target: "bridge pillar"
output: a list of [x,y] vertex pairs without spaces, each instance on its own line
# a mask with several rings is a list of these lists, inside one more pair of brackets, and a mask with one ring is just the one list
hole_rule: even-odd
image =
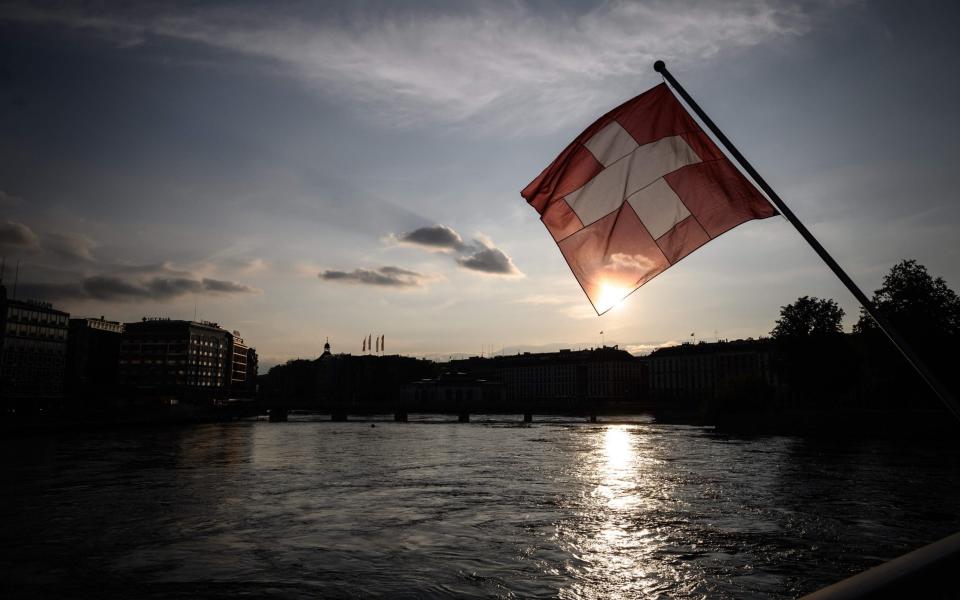
[[530,423],[533,421],[533,417],[532,413],[527,412],[529,413],[524,413],[523,418],[523,422],[526,423]]
[[348,421],[346,412],[338,412],[336,411],[331,414],[331,421],[338,422],[344,422]]
[[589,417],[590,423],[597,423],[597,414],[594,412],[592,412]]
[[469,423],[470,421],[470,417],[469,413],[465,412],[459,414],[458,421],[461,423]]
[[394,421],[399,422],[408,422],[408,413],[403,410],[394,413]]
[[286,422],[288,419],[288,410],[283,407],[273,407],[269,409],[269,422]]

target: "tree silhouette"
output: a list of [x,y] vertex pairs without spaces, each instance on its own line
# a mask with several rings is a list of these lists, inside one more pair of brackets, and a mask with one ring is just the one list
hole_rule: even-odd
[[778,373],[797,395],[796,400],[806,407],[834,407],[844,401],[845,395],[855,377],[855,356],[842,329],[843,309],[833,300],[807,296],[802,296],[792,303],[781,307],[780,316],[770,334],[775,343],[776,353],[775,363]]
[[[949,288],[942,277],[932,277],[924,266],[913,260],[904,260],[892,267],[890,273],[885,276],[881,287],[875,291],[873,301],[879,312],[889,319],[905,336],[915,338],[954,336],[960,333],[960,299],[954,291]],[[861,309],[861,316],[854,328],[854,332],[863,333],[875,330],[877,326],[871,317]]]
[[[955,363],[956,344],[960,339],[960,299],[941,277],[932,277],[925,267],[914,260],[903,260],[892,267],[873,297],[874,305],[908,341],[928,366],[955,392],[960,388]],[[883,335],[874,321],[865,311],[861,310],[861,315],[853,330],[861,336],[871,385],[870,395],[879,402],[898,407],[925,408],[940,407],[925,385]]]
[[792,338],[799,338],[820,337],[842,333],[842,319],[845,313],[834,300],[806,296],[802,296],[792,303],[781,307],[780,316],[770,336],[778,340]]

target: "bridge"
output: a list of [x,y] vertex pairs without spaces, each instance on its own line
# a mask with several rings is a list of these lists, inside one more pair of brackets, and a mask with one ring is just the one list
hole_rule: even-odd
[[602,415],[652,415],[656,413],[656,405],[649,402],[567,402],[546,401],[513,403],[413,401],[352,402],[348,401],[324,401],[309,399],[293,399],[261,398],[256,400],[221,403],[216,409],[226,418],[237,418],[266,416],[273,422],[287,421],[290,412],[306,412],[329,416],[332,421],[346,421],[351,417],[369,417],[373,415],[392,414],[395,422],[407,422],[411,415],[424,414],[456,416],[459,422],[470,422],[472,415],[523,415],[523,422],[533,422],[535,415],[557,415],[584,419],[594,423]]

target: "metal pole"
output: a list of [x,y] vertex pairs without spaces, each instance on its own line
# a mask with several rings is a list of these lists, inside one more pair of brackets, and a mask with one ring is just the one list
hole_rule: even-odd
[[661,74],[677,92],[763,191],[780,212],[795,228],[853,295],[891,342],[933,391],[952,414],[960,421],[960,405],[946,387],[942,384],[890,322],[881,314],[867,297],[812,234],[787,206],[770,186],[730,141],[669,71],[662,60],[654,62],[654,70]]

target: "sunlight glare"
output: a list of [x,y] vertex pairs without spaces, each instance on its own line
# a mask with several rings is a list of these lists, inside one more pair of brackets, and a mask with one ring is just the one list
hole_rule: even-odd
[[630,442],[630,435],[628,430],[623,427],[609,427],[606,432],[604,451],[609,471],[619,471],[623,470],[629,466],[633,460],[633,449]]
[[606,281],[602,281],[599,290],[596,307],[599,313],[603,313],[617,306],[629,295],[631,290],[625,287]]

